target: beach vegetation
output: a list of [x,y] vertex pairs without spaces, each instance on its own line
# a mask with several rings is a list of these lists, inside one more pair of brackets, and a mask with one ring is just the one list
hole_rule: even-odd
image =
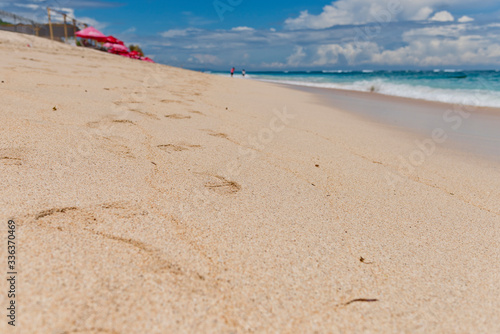
[[3,25],[12,25],[12,23],[6,22],[1,19],[0,20],[0,26]]
[[130,46],[129,44],[129,49],[131,52],[134,51],[138,52],[140,56],[144,56],[144,54],[142,50],[139,45],[135,45],[131,44]]

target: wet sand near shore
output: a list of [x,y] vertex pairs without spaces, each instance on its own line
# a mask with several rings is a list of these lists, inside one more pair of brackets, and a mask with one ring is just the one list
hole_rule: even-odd
[[446,132],[447,138],[446,142],[439,144],[477,154],[486,159],[500,160],[500,109],[462,105],[454,105],[445,103],[420,100],[369,93],[322,88],[308,87],[298,87],[294,85],[282,85],[290,88],[315,94],[323,104],[347,111],[354,112],[389,125],[410,130],[425,136],[432,137],[432,131],[438,128],[442,129]]

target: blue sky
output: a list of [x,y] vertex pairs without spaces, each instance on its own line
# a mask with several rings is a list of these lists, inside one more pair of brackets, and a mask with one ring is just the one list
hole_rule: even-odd
[[468,0],[344,0],[331,1],[279,0],[206,0],[174,1],[147,0],[143,1],[119,0],[112,1],[92,0],[24,0],[12,1],[0,0],[0,9],[46,22],[46,6],[60,9],[95,26],[106,34],[115,36],[129,43],[140,44],[145,52],[159,62],[175,66],[199,69],[226,69],[232,66],[249,70],[365,69],[463,68],[500,69],[500,2],[493,0],[472,1]]

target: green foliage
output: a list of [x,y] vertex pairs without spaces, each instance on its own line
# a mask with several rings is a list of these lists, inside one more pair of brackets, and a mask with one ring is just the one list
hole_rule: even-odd
[[3,21],[4,20],[0,19],[0,25],[11,25],[11,23]]
[[133,44],[129,45],[129,49],[132,53],[132,51],[136,51],[142,56],[144,56],[144,54],[142,50],[139,46],[140,45],[131,45]]

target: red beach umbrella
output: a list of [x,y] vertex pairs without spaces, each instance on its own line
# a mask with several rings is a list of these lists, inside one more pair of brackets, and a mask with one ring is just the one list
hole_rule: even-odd
[[123,45],[119,44],[113,44],[111,48],[112,50],[120,52],[127,52],[127,53],[129,52],[128,48]]
[[91,39],[95,40],[99,42],[105,42],[107,37],[99,31],[93,27],[89,27],[84,29],[77,32],[75,36],[86,39]]
[[141,56],[140,56],[139,52],[135,51],[131,51],[129,55],[131,56],[129,57],[136,59],[140,59]]
[[109,36],[106,38],[106,42],[113,44],[117,44],[124,45],[124,42],[120,40],[113,36]]
[[107,36],[106,41],[107,43],[116,44],[118,40],[113,36]]

